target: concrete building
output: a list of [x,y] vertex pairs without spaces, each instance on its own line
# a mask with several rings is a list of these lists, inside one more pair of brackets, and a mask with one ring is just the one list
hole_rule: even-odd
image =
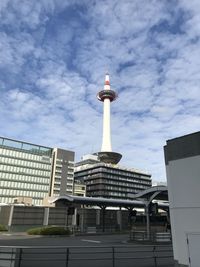
[[131,199],[130,195],[135,194],[148,188],[151,187],[151,175],[134,169],[130,169],[124,168],[120,166],[102,162],[98,158],[98,156],[92,155],[86,155],[81,162],[76,163],[75,168],[75,181],[80,181],[86,184],[86,195],[93,197],[101,197],[117,199]]
[[51,174],[50,191],[50,196],[56,196],[68,194],[73,194],[74,188],[74,152],[69,151],[57,148],[53,148],[52,163],[52,170]]
[[177,266],[185,266],[196,267],[200,266],[200,256],[199,252],[200,242],[200,172],[200,132],[194,133],[167,141],[167,144],[164,149],[165,153],[165,157],[168,188],[172,234],[173,243],[174,257],[177,262]]
[[67,193],[72,195],[73,191],[73,180],[74,158],[74,152],[55,148],[55,149],[48,147],[33,144],[25,142],[2,137],[0,137],[0,203],[12,203],[15,199],[15,203],[22,199],[25,201],[29,198],[28,204],[30,204],[30,197],[32,200],[32,205],[41,205],[44,198],[51,196],[56,196]]
[[81,180],[76,180],[74,183],[74,191],[73,195],[78,196],[80,196],[85,197],[86,195],[86,186],[84,182],[81,182]]

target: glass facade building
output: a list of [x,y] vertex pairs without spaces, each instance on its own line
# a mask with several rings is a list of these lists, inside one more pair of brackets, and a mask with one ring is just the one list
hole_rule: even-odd
[[[28,143],[11,139],[0,137],[0,202],[5,203],[12,203],[15,198],[20,197],[24,197],[31,198],[34,205],[41,205],[44,198],[52,196],[56,193],[51,189],[56,187],[54,176],[54,169],[56,168],[57,158],[53,158],[55,149],[47,147]],[[72,163],[74,159],[74,152],[63,150],[65,152],[65,158],[60,159],[61,163],[64,160],[67,165],[69,156]],[[63,182],[58,185],[59,186],[58,195],[61,191],[69,172],[65,172],[63,176],[61,167],[60,174],[60,180]],[[73,187],[70,191],[73,192]]]

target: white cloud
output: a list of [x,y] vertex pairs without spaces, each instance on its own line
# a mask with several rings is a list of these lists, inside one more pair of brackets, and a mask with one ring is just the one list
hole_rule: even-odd
[[1,20],[0,27],[0,89],[2,93],[0,100],[0,123],[5,126],[1,130],[0,135],[16,138],[51,146],[58,146],[74,150],[79,160],[81,155],[99,150],[101,146],[102,104],[96,100],[96,94],[103,86],[104,73],[108,70],[111,75],[111,85],[119,94],[119,99],[112,106],[112,131],[113,149],[123,153],[122,164],[132,167],[143,169],[153,174],[153,179],[158,180],[165,179],[165,171],[163,149],[166,140],[181,135],[199,130],[199,105],[200,93],[199,89],[200,71],[199,56],[200,52],[199,45],[200,36],[199,19],[200,6],[198,1],[189,2],[185,0],[171,3],[164,1],[127,1],[91,1],[87,0],[81,1],[35,1],[0,1],[0,14]]

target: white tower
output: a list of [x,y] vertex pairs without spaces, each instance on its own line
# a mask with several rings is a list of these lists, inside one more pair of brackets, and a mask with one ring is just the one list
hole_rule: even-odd
[[[112,151],[111,140],[111,136],[110,119],[110,105],[111,99],[109,98],[105,98],[103,101],[103,133],[102,146],[101,150],[102,152],[105,151],[110,152]],[[106,90],[110,90],[110,87],[109,74],[106,74],[105,78],[104,91]],[[97,98],[101,101],[102,101],[101,98]]]
[[102,101],[104,103],[103,112],[103,132],[102,145],[101,152],[98,153],[99,159],[104,162],[109,163],[117,164],[120,160],[122,156],[121,154],[114,152],[112,152],[111,137],[110,116],[110,103],[115,100],[116,100],[117,96],[116,92],[112,90],[111,91],[110,84],[109,75],[110,74],[106,73],[105,78],[104,89],[99,92],[97,96],[98,100]]

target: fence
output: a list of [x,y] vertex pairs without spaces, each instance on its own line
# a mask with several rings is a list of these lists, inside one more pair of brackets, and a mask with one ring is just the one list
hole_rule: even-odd
[[0,266],[3,267],[65,267],[75,267],[79,266],[84,267],[125,267],[156,267],[165,266],[170,267],[174,266],[173,254],[171,246],[129,246],[118,246],[112,247],[101,246],[69,247],[58,247],[53,246],[37,247],[0,247]]
[[164,242],[171,243],[172,241],[171,233],[169,232],[159,232],[153,231],[149,233],[149,236],[146,231],[131,231],[130,234],[130,240],[133,241],[142,241],[159,242]]

